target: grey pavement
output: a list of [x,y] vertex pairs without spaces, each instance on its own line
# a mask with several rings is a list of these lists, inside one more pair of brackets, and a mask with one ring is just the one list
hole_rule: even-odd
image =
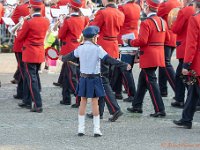
[[[118,100],[124,114],[124,115],[115,122],[113,123],[108,122],[109,114],[105,106],[105,111],[104,118],[101,122],[101,128],[103,136],[99,138],[94,138],[92,134],[93,129],[92,120],[86,118],[86,136],[82,137],[77,137],[77,119],[78,109],[74,109],[69,106],[61,106],[58,102],[62,99],[61,92],[61,88],[52,86],[52,81],[57,81],[58,75],[58,69],[53,68],[55,73],[47,73],[45,72],[41,74],[42,90],[42,96],[44,108],[44,112],[40,114],[30,112],[26,109],[21,109],[16,105],[21,101],[13,99],[13,95],[16,91],[16,85],[11,84],[10,81],[16,68],[16,62],[13,54],[0,54],[0,79],[2,83],[2,87],[0,89],[0,150],[80,150],[170,150],[191,150],[200,149],[200,113],[198,112],[195,114],[193,126],[192,130],[178,128],[173,125],[172,120],[180,118],[182,110],[173,108],[170,105],[173,95],[173,93],[169,87],[169,96],[163,99],[166,107],[167,114],[166,118],[150,118],[149,114],[154,112],[152,104],[148,93],[144,101],[143,114],[131,114],[126,111],[126,108],[131,106],[131,104]],[[136,65],[133,72],[136,80],[139,72],[138,66]],[[173,63],[176,67],[177,62],[175,58],[173,58]],[[90,112],[90,101],[88,101],[88,112]]]

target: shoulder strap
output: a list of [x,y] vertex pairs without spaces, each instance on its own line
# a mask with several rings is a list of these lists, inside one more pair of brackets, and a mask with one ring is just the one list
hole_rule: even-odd
[[164,21],[163,19],[159,17],[161,21],[162,29],[163,30],[160,29],[156,20],[151,17],[148,18],[151,20],[152,20],[156,27],[158,32],[165,32],[166,31]]

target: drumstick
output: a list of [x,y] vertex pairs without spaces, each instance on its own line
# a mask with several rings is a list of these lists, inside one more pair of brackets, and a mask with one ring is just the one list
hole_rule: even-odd
[[79,66],[79,64],[71,61],[69,61],[67,62],[73,65],[78,66]]

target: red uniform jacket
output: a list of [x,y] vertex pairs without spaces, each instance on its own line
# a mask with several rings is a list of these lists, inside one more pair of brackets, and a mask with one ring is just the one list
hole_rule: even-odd
[[66,5],[71,1],[69,0],[59,0],[57,3],[58,9],[59,7],[60,6]]
[[2,3],[0,3],[0,24],[2,24],[3,23],[2,18],[4,15],[4,9]]
[[198,14],[196,15],[191,17],[189,21],[187,33],[186,43],[186,47],[184,59],[184,63],[188,64],[192,64],[191,65],[189,69],[195,70],[194,71],[198,74],[196,75],[200,76],[200,14]]
[[99,27],[100,29],[100,31],[98,41],[97,43],[102,46],[105,51],[112,57],[115,58],[119,58],[118,42],[117,37],[124,22],[124,14],[120,11],[118,10],[114,4],[109,4],[106,6],[107,7],[100,10],[96,13],[95,18],[90,24],[91,25],[95,25]]
[[177,33],[177,44],[176,55],[177,59],[182,59],[184,58],[186,42],[187,31],[188,23],[189,18],[195,13],[193,6],[189,6],[182,8],[179,12],[176,20],[172,26],[172,29],[171,29],[176,35]]
[[32,63],[41,63],[43,62],[45,57],[44,42],[45,36],[50,24],[48,19],[41,16],[42,15],[35,14],[31,19],[24,21],[24,23],[21,30],[20,30],[18,34],[18,38],[19,42],[23,42],[23,47],[22,58],[23,62]]
[[76,15],[72,15],[71,17],[64,20],[63,26],[59,29],[58,38],[61,39],[63,45],[62,45],[60,53],[61,55],[65,55],[71,52],[79,46],[81,44],[76,40],[79,39],[82,33],[82,32],[87,25],[89,21],[88,17],[80,16]]
[[[157,14],[158,16],[163,18],[167,23],[168,21],[168,15],[170,11],[174,8],[181,7],[181,3],[177,0],[168,0],[168,1],[161,3],[158,10]],[[176,47],[176,34],[175,34],[170,30],[169,29],[170,36],[170,40],[167,44],[166,42],[165,45],[173,47]]]
[[[29,15],[29,10],[28,6],[29,4],[27,1],[27,3],[20,5],[16,7],[12,16],[13,17],[11,17],[15,24],[16,24],[18,23],[20,18]],[[16,52],[22,52],[22,50],[23,42],[18,42],[18,38],[16,36],[15,38],[13,47],[13,51]]]
[[121,37],[123,34],[134,33],[134,34],[137,39],[138,35],[138,22],[140,18],[140,13],[141,9],[139,5],[133,2],[129,2],[125,4],[117,7],[119,8],[118,9],[124,13],[125,17],[124,23],[120,31],[120,34],[118,36],[118,40],[119,44],[123,44],[123,41],[122,43]]
[[140,28],[138,39],[132,40],[129,43],[131,46],[140,47],[141,54],[140,57],[140,68],[147,68],[160,66],[161,67],[165,67],[164,52],[164,43],[170,40],[166,22],[163,19],[163,28],[161,22],[161,18],[157,16],[151,16],[157,23],[160,30],[160,32],[158,32],[158,30],[154,22],[149,18],[142,22]]

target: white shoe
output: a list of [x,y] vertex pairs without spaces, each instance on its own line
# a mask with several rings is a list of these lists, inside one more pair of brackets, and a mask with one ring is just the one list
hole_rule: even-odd
[[93,120],[94,130],[94,137],[98,137],[102,136],[102,134],[100,130],[100,116],[99,115],[97,116],[93,116]]
[[85,135],[85,116],[80,116],[79,114],[78,119],[78,136],[82,136]]

